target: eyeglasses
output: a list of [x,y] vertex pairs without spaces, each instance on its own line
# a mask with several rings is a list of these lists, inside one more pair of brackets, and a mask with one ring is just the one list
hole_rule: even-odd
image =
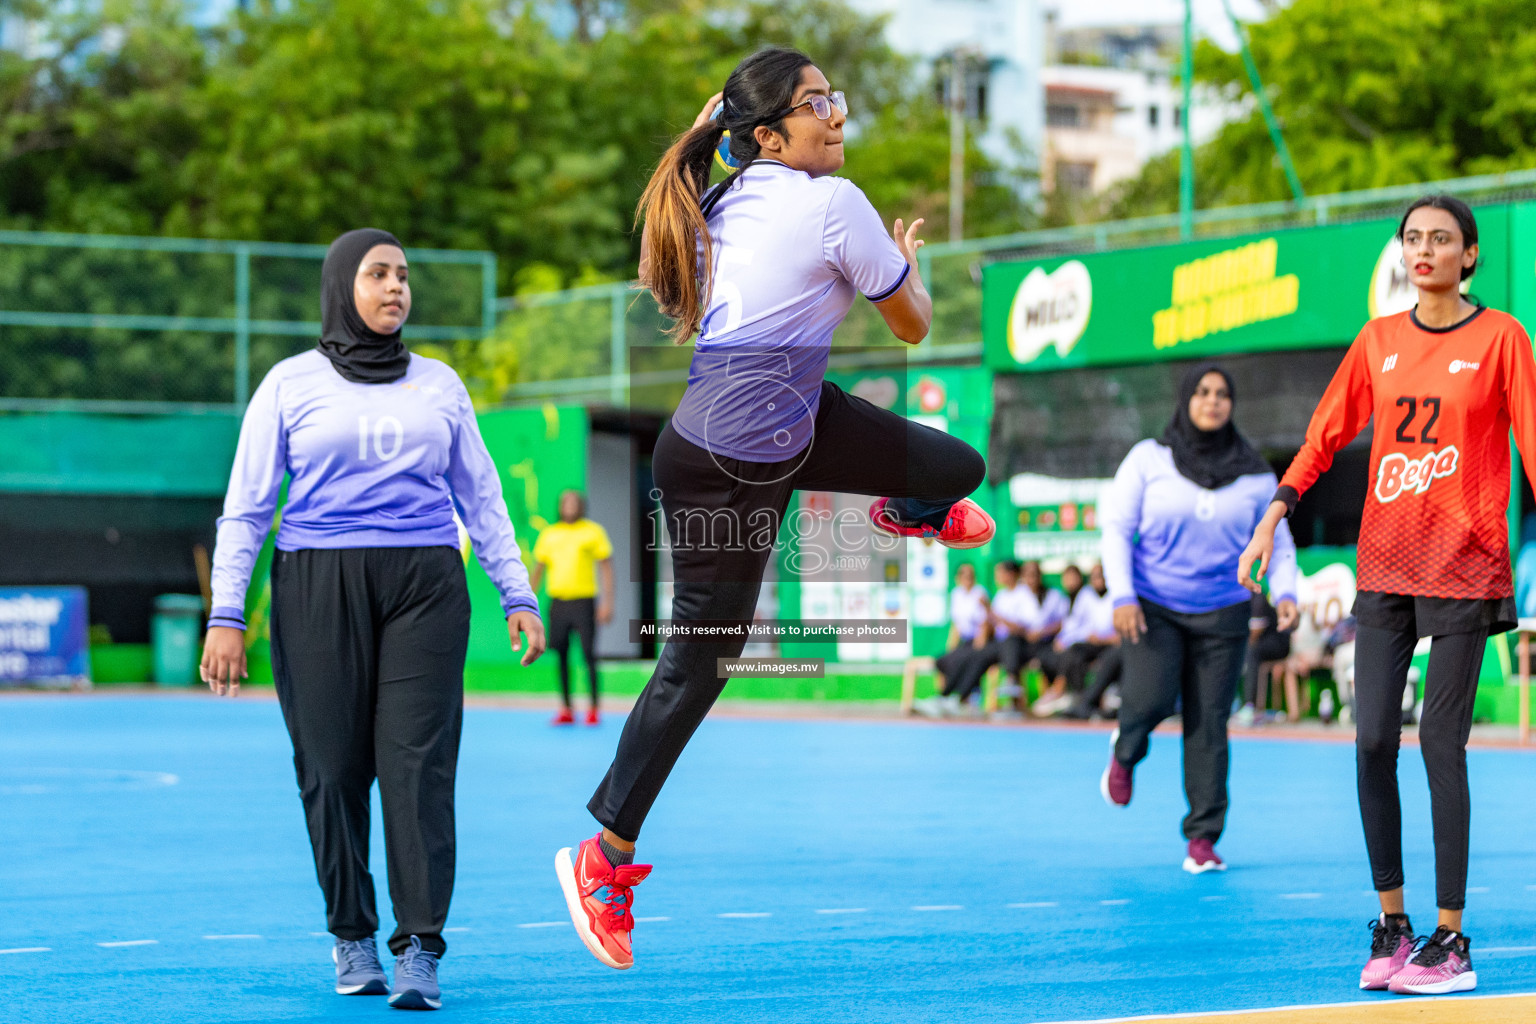
[[834,91],[828,96],[817,93],[809,96],[801,102],[787,107],[774,116],[773,121],[792,113],[802,107],[809,105],[817,118],[821,120],[830,119],[834,105],[844,116],[849,112],[845,95],[842,91]]

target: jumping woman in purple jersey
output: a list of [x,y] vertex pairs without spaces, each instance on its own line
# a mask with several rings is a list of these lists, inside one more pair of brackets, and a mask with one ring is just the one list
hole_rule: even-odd
[[[322,336],[317,349],[277,363],[258,387],[244,418],[215,550],[212,611],[201,673],[213,692],[235,696],[246,673],[244,601],[253,564],[272,523],[284,477],[291,477],[272,564],[271,642],[276,689],[288,730],[328,921],[339,994],[385,994],[399,1008],[436,1009],[441,1005],[436,971],[455,873],[454,783],[462,719],[463,676],[471,613],[454,514],[461,516],[482,566],[499,589],[514,651],[529,665],[544,650],[544,634],[493,463],[484,444],[465,388],[450,366],[406,351],[400,333],[412,305],[406,257],[398,241],[386,232],[366,228],[344,234],[330,246],[322,271]],[[373,940],[378,921],[368,863],[370,792],[376,777],[381,794],[391,900],[398,925],[388,944],[397,958],[392,991],[386,981]]]
[[[842,166],[846,102],[806,55],[772,48],[745,59],[663,158],[642,198],[641,279],[675,323],[673,334],[680,344],[698,333],[685,395],[654,449],[654,475],[674,552],[674,623],[711,619],[750,623],[777,530],[795,489],[822,490],[881,496],[870,508],[874,528],[898,536],[926,536],[953,547],[979,547],[996,531],[991,519],[967,497],[986,476],[983,458],[962,441],[846,394],[824,378],[833,332],[861,293],[874,303],[895,335],[911,345],[923,340],[931,321],[931,301],[916,271],[917,223],[888,230],[855,184],[832,175]],[[652,868],[633,863],[635,839],[677,758],[723,689],[716,662],[741,656],[745,639],[669,644],[624,727],[614,761],[587,807],[604,827],[598,835],[556,855],[557,871],[577,933],[597,958],[616,969],[631,967],[632,889]],[[726,132],[738,170],[706,192],[711,161]]]

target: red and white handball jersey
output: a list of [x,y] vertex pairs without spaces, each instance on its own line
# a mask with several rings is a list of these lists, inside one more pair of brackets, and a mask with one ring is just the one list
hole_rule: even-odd
[[1513,596],[1507,514],[1511,481],[1509,437],[1512,425],[1527,476],[1536,479],[1536,367],[1530,339],[1518,321],[1506,314],[1485,307],[1457,326],[1439,331],[1421,326],[1409,312],[1373,319],[1361,330],[1335,374],[1311,420],[1304,445],[1285,474],[1278,496],[1292,505],[1331,464],[1335,453],[1355,438],[1373,416],[1375,425],[1371,454],[1371,486],[1365,502],[1357,556],[1358,589],[1428,597],[1483,599]]

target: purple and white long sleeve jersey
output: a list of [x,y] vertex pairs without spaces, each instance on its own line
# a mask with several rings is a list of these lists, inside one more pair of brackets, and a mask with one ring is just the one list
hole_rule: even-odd
[[[1135,445],[1120,466],[1099,510],[1103,533],[1102,560],[1109,593],[1115,608],[1145,599],[1183,614],[1200,614],[1249,600],[1250,595],[1237,580],[1237,562],[1273,497],[1278,481],[1273,473],[1248,474],[1216,490],[1204,489],[1176,471],[1170,448],[1150,438]],[[1287,524],[1283,520],[1276,532],[1268,580],[1275,601],[1296,598],[1296,549]]]
[[848,180],[832,176],[814,178],[775,161],[751,163],[709,214],[713,281],[689,372],[687,389],[670,423],[681,437],[714,453],[753,462],[777,462],[795,456],[809,445],[834,331],[848,313],[858,292],[879,303],[903,285],[910,267],[863,191]]
[[277,363],[258,387],[245,414],[222,516],[218,521],[212,583],[214,608],[209,624],[244,627],[245,599],[253,564],[272,523],[285,474],[291,478],[276,541],[278,550],[459,546],[456,509],[471,539],[479,561],[499,591],[504,612],[539,611],[509,517],[496,467],[483,442],[468,394],[455,372],[443,362],[413,354],[405,377],[388,384],[357,384],[341,377],[322,353],[311,351]]

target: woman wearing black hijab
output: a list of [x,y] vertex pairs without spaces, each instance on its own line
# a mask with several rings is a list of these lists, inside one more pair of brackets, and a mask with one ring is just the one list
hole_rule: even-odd
[[[454,789],[470,609],[454,511],[465,525],[484,569],[499,589],[513,650],[529,665],[544,649],[543,631],[494,465],[482,441],[468,394],[450,366],[406,351],[400,336],[412,302],[406,256],[388,232],[366,229],[344,233],[330,247],[322,271],[322,336],[316,349],[278,363],[259,385],[245,414],[214,555],[212,608],[201,673],[213,692],[235,695],[246,673],[244,607],[252,565],[271,526],[284,476],[291,477],[272,564],[272,659],[277,692],[294,748],[298,780],[335,949],[336,989],[341,994],[385,994],[397,1008],[436,1009],[441,1004],[436,972],[455,871]],[[373,940],[378,923],[368,859],[370,791],[377,777],[383,809],[390,895],[398,925],[388,944],[397,957],[393,990],[388,988]]]
[[[1134,766],[1147,755],[1150,733],[1182,703],[1185,791],[1191,808],[1182,825],[1188,845],[1183,869],[1192,873],[1226,869],[1213,848],[1224,827],[1227,804],[1228,745],[1227,723],[1248,636],[1250,595],[1236,580],[1236,564],[1277,485],[1273,471],[1231,422],[1235,394],[1229,374],[1214,362],[1194,366],[1182,379],[1173,416],[1161,437],[1138,442],[1122,463],[1099,511],[1103,530],[1103,564],[1123,656],[1122,703],[1101,790],[1108,803],[1125,807],[1132,798]],[[1271,582],[1282,630],[1295,622],[1295,551],[1289,532],[1277,535]]]

